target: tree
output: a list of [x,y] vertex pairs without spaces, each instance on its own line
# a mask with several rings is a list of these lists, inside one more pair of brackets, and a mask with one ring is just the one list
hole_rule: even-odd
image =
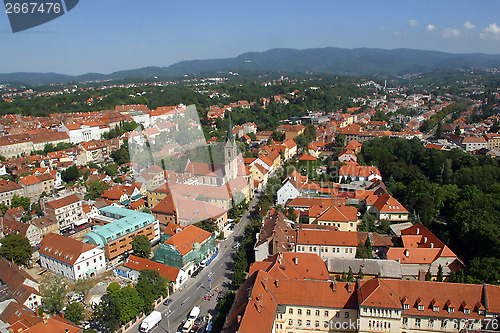
[[141,296],[144,301],[144,312],[148,312],[152,311],[153,307],[153,302],[161,296],[166,297],[170,286],[170,281],[160,276],[158,271],[145,269],[147,270],[141,270],[136,287],[137,290]]
[[366,249],[367,260],[368,259],[372,259],[373,257],[373,252],[371,242],[369,237],[367,237],[365,241],[364,245]]
[[6,214],[4,213],[10,208],[2,202],[0,204],[0,210],[2,214]]
[[440,121],[437,125],[436,133],[435,134],[436,138],[440,139],[441,138],[443,134],[442,124]]
[[349,267],[349,270],[347,274],[347,282],[354,282],[354,275],[351,267]]
[[106,290],[110,295],[115,295],[121,288],[120,284],[117,282],[113,282],[109,284]]
[[438,282],[442,282],[443,280],[443,269],[441,264],[439,264],[438,269],[437,276],[437,280]]
[[101,197],[104,191],[110,187],[104,182],[100,181],[91,181],[87,186],[87,194],[84,198],[94,200],[97,198]]
[[55,314],[59,314],[64,306],[64,298],[66,294],[66,286],[63,282],[61,278],[55,278],[47,287],[40,289],[43,297],[43,309],[48,313]]
[[432,279],[432,275],[430,271],[430,269],[429,269],[426,274],[425,277],[425,281],[431,281]]
[[460,136],[461,134],[461,130],[460,125],[457,125],[455,129],[455,134]]
[[91,278],[85,278],[83,279],[78,279],[75,283],[73,287],[73,291],[83,294],[84,299],[88,294],[90,290],[95,284],[95,280]]
[[135,235],[131,243],[134,254],[142,258],[148,259],[150,257],[151,251],[151,244],[147,236],[143,235]]
[[30,202],[31,202],[30,198],[22,196],[16,195],[14,195],[11,202],[11,208],[22,207],[26,213],[30,211]]
[[360,267],[358,273],[358,279],[363,279],[364,277],[364,273],[361,266]]
[[141,296],[137,289],[130,286],[128,286],[120,289],[110,296],[115,299],[116,299],[120,307],[120,321],[123,325],[128,322],[139,314],[144,308],[144,300]]
[[211,233],[215,232],[217,229],[217,227],[213,219],[208,219],[204,220],[193,224],[197,227]]
[[65,318],[78,325],[84,318],[84,307],[82,303],[79,302],[75,302],[68,305],[64,313]]
[[79,178],[79,172],[77,167],[75,166],[70,166],[65,170],[61,172],[61,179],[67,183],[73,182]]
[[120,327],[120,315],[121,315],[119,302],[114,298],[108,295],[104,295],[99,303],[94,310],[94,317],[102,323],[109,331],[114,332]]
[[20,234],[7,235],[7,236],[0,240],[1,245],[0,248],[0,256],[8,260],[12,261],[18,265],[24,265],[28,264],[31,258],[32,253],[32,249],[28,239]]

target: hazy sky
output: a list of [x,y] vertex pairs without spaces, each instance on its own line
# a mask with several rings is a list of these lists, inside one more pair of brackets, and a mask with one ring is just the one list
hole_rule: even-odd
[[184,60],[232,57],[248,51],[263,51],[273,48],[305,48],[326,47],[357,48],[362,47],[391,49],[402,48],[434,50],[458,53],[500,53],[500,1],[494,0],[445,0],[419,1],[399,0],[392,1],[318,0],[297,1],[223,0],[82,0],[75,8],[61,17],[36,28],[13,34],[4,10],[0,14],[0,73],[25,71],[79,74],[90,72],[108,73],[119,70],[150,66],[165,66]]

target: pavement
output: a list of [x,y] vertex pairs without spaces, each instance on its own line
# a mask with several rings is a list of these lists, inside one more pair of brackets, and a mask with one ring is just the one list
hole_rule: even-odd
[[[249,224],[249,213],[257,203],[258,199],[258,195],[256,195],[249,205],[249,209],[243,214],[240,222],[236,225],[232,231],[225,233],[226,239],[220,243],[219,253],[217,257],[194,278],[190,277],[184,286],[172,294],[170,298],[172,301],[168,306],[161,304],[154,309],[159,311],[164,315],[158,326],[155,327],[151,332],[156,333],[165,332],[169,333],[174,332],[187,317],[189,313],[194,306],[200,306],[200,318],[210,314],[215,317],[216,311],[215,309],[217,302],[215,295],[221,290],[226,291],[230,283],[230,278],[232,273],[231,269],[235,250],[234,245],[241,242],[245,227]],[[139,332],[138,329],[142,321],[140,321],[130,328],[127,332]],[[204,300],[208,292],[214,295],[210,300]]]

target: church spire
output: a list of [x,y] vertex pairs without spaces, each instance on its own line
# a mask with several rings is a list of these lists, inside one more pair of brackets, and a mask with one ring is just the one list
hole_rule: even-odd
[[234,142],[233,130],[232,129],[231,115],[229,113],[228,120],[228,124],[227,137],[227,141],[230,142]]

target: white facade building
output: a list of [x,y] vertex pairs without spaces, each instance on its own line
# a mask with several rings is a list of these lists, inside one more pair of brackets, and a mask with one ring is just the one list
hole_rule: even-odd
[[76,144],[82,142],[86,142],[94,140],[98,140],[101,138],[101,134],[109,130],[109,127],[102,130],[97,123],[96,126],[92,126],[81,124],[62,124],[59,131],[68,133],[71,143]]
[[75,239],[51,233],[44,237],[41,248],[39,250],[41,267],[59,275],[74,281],[82,278],[93,277],[106,270],[106,260],[104,250],[100,249],[96,245],[84,243]]

